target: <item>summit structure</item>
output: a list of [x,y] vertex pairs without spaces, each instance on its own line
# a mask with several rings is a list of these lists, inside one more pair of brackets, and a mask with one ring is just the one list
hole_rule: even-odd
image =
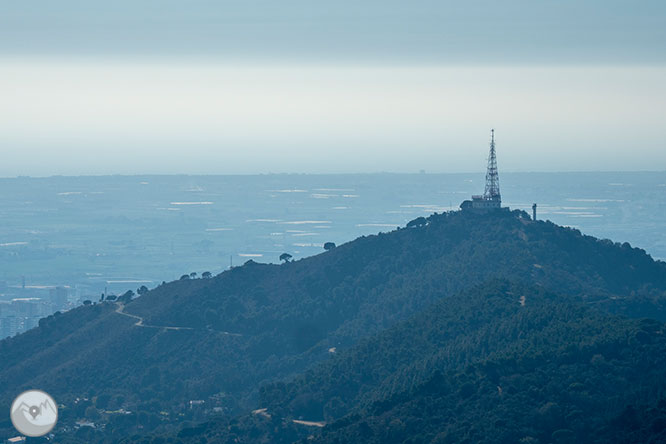
[[491,129],[491,138],[486,177],[486,183],[483,197],[485,200],[502,202],[501,201],[499,182],[499,178],[497,165],[495,144],[494,137],[494,129]]
[[494,136],[494,129],[491,129],[490,151],[488,158],[486,177],[485,190],[483,195],[473,195],[471,200],[464,200],[459,207],[463,210],[470,210],[482,212],[501,208],[501,198],[499,182],[499,178],[496,155],[496,150]]

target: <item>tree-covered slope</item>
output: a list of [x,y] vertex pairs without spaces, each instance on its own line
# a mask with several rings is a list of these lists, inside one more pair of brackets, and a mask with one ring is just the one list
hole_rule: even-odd
[[[173,442],[267,442],[366,443],[552,443],[665,442],[666,426],[666,325],[656,320],[629,320],[597,311],[567,297],[558,296],[540,289],[498,280],[446,299],[412,318],[378,334],[290,382],[273,384],[262,390],[263,415],[249,415],[233,421],[214,421],[172,436]],[[324,420],[329,424],[318,433],[293,423],[293,419]],[[139,439],[130,442],[150,443],[155,438]]]
[[[556,302],[514,318],[515,326],[501,322],[491,335],[512,335],[513,341],[489,340],[490,353],[475,347],[481,356],[465,365],[451,366],[439,356],[412,363],[396,377],[390,377],[352,409],[349,415],[331,424],[314,442],[323,443],[359,442],[372,443],[398,442],[469,443],[609,443],[614,442],[657,443],[666,441],[666,329],[663,323],[648,320],[630,321],[601,315],[569,306],[562,307]],[[533,291],[527,295],[535,300]],[[468,336],[459,339],[466,342]]]
[[[211,279],[184,280],[162,285],[126,305],[122,314],[114,302],[83,307],[42,321],[39,328],[0,343],[0,401],[7,403],[24,388],[41,387],[64,404],[62,424],[93,416],[113,439],[129,431],[144,431],[201,417],[187,403],[199,399],[229,415],[255,406],[259,387],[270,381],[287,378],[331,357],[330,347],[342,351],[447,297],[496,277],[542,286],[607,311],[665,319],[666,263],[653,261],[644,251],[587,236],[548,222],[533,222],[519,211],[484,215],[453,213],[435,215],[393,232],[360,238],[319,255],[284,265],[246,263]],[[107,413],[121,408],[133,412],[122,416]],[[6,420],[0,430],[11,427]]]

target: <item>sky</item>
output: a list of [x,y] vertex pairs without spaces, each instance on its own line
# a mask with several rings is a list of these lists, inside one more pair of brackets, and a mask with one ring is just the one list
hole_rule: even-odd
[[63,0],[56,2],[0,2],[0,176],[104,174],[214,174],[380,172],[463,172],[484,170],[490,129],[495,127],[500,170],[517,171],[665,170],[666,163],[666,25],[665,1],[480,0],[456,1],[339,0],[335,3],[309,0],[252,0],[126,1]]

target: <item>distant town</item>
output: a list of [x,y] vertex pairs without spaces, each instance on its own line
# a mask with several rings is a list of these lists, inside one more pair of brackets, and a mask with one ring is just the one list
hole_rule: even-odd
[[0,340],[28,330],[37,326],[41,318],[48,316],[58,311],[65,311],[83,302],[77,298],[76,293],[68,287],[29,287],[11,288],[7,286],[6,282],[0,282],[0,292],[6,300],[0,300]]

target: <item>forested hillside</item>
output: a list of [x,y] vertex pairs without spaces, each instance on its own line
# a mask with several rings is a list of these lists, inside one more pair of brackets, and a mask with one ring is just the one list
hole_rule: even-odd
[[[395,367],[377,367],[370,377],[350,385],[350,391],[333,396],[339,384],[335,378],[303,379],[300,384],[306,391],[299,394],[291,383],[283,386],[270,383],[295,377],[309,368],[319,372],[331,365],[341,365],[340,378],[347,367],[354,368],[353,347],[369,347],[370,336],[387,333],[404,321],[436,304],[443,308],[454,295],[498,278],[553,291],[574,305],[634,317],[666,318],[666,263],[653,261],[644,251],[608,241],[602,241],[547,222],[533,222],[521,212],[476,215],[457,212],[434,215],[392,232],[360,238],[314,257],[277,266],[250,262],[210,279],[183,280],[162,285],[122,306],[112,302],[83,307],[43,320],[39,328],[0,343],[0,400],[8,402],[25,387],[41,387],[63,404],[61,426],[83,419],[95,419],[98,429],[64,433],[63,442],[119,441],[125,435],[199,422],[213,414],[232,417],[266,403],[286,414],[331,421],[347,412],[427,383],[432,368],[441,368],[445,378],[449,367],[484,358],[513,342],[483,344],[472,309],[456,303],[466,316],[451,311],[443,328],[458,327],[447,342],[416,341],[424,356],[401,354],[409,347],[394,338],[377,348],[374,366],[393,355]],[[203,400],[203,408],[191,408],[191,400]],[[6,421],[0,424],[0,432],[12,426]],[[466,347],[455,338],[470,338]]]
[[[635,433],[634,443],[666,438],[666,328],[663,323],[649,320],[630,321],[594,312],[564,298],[535,289],[498,282],[441,302],[426,312],[367,342],[339,360],[323,366],[313,373],[284,386],[274,385],[266,390],[266,405],[284,406],[294,415],[317,414],[333,423],[316,442],[436,442],[441,443],[476,442],[616,442]],[[627,414],[646,407],[662,409],[641,431],[631,421],[622,423]],[[337,421],[341,411],[348,415]]]
[[[262,389],[262,414],[247,415],[237,420],[211,422],[170,437],[175,442],[264,442],[287,443],[296,441],[326,443],[461,443],[554,443],[665,442],[666,430],[666,326],[658,321],[624,319],[602,313],[560,295],[503,281],[496,281],[443,300],[415,317],[369,339],[288,383],[276,383]],[[292,420],[326,421],[327,427],[305,439],[312,432]],[[157,443],[151,438],[127,442]]]

